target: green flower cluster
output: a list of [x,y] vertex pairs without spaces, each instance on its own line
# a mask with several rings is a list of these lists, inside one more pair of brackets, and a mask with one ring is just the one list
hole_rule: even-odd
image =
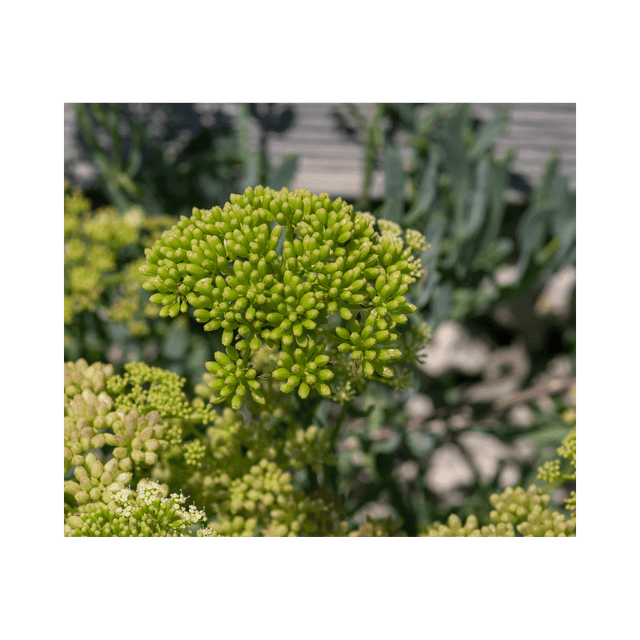
[[76,395],[81,395],[83,391],[88,390],[95,394],[100,394],[105,388],[105,382],[109,377],[113,375],[113,366],[109,364],[97,363],[90,365],[82,358],[76,362],[67,362],[64,366],[64,397],[65,407]]
[[292,472],[309,466],[317,471],[321,470],[324,463],[332,461],[328,443],[329,432],[313,425],[305,429],[289,427],[281,433],[283,424],[272,416],[262,415],[259,420],[246,421],[240,413],[226,406],[221,415],[216,416],[201,437],[183,443],[181,447],[182,465],[166,451],[152,471],[152,478],[156,481],[183,488],[200,504],[205,506],[212,518],[210,525],[220,535],[232,536],[275,535],[316,535],[319,530],[329,531],[339,519],[327,520],[327,498],[309,497],[294,487]]
[[186,380],[175,373],[140,362],[132,362],[124,366],[125,371],[124,375],[113,375],[106,380],[106,388],[107,392],[118,399],[118,405],[123,408],[137,407],[144,415],[155,410],[162,419],[174,418],[185,421],[190,420],[207,424],[212,418],[212,407],[204,405],[201,401],[191,402],[182,390]]
[[546,508],[550,501],[550,495],[532,484],[526,492],[522,487],[508,488],[500,495],[492,494],[489,501],[494,508],[490,513],[491,525],[480,527],[477,518],[472,515],[468,517],[464,525],[454,513],[449,517],[446,525],[438,522],[429,527],[422,535],[444,537],[495,537],[531,536],[540,537],[562,537],[575,536],[576,522],[574,517],[567,519],[564,514],[553,512]]
[[325,502],[317,498],[306,496],[301,492],[294,489],[291,474],[280,467],[273,461],[263,458],[256,464],[251,466],[246,473],[232,478],[227,472],[219,473],[214,479],[218,489],[216,499],[209,503],[213,516],[209,526],[219,535],[230,536],[288,536],[311,535],[319,530],[318,516],[327,508]]
[[241,477],[255,462],[251,459],[257,454],[262,454],[269,444],[270,432],[260,430],[254,422],[246,423],[241,414],[226,406],[221,415],[212,414],[211,424],[206,428],[204,433],[194,430],[190,431],[194,437],[167,449],[160,458],[159,463],[152,468],[151,476],[155,481],[168,483],[170,486],[184,488],[198,503],[209,507],[227,498],[228,486],[231,478]]
[[425,356],[423,350],[431,341],[431,328],[426,322],[412,322],[409,331],[404,333],[401,337],[401,348],[407,361],[422,363]]
[[261,535],[265,537],[284,537],[317,536],[326,537],[338,535],[343,537],[344,533],[341,522],[341,501],[322,490],[318,490],[307,496],[302,491],[294,491],[290,493],[285,501],[281,501],[277,508],[272,510],[270,514],[270,522],[262,528]]
[[[106,397],[98,398],[87,390],[80,396],[75,396],[65,408],[64,430],[65,440],[64,456],[65,462],[65,474],[73,467],[74,480],[66,480],[64,487],[65,495],[70,495],[78,506],[100,500],[108,502],[115,491],[123,488],[133,477],[134,466],[152,466],[158,459],[157,451],[168,444],[162,437],[165,427],[158,423],[157,411],[143,417],[135,407],[127,413],[122,409],[106,412],[110,399]],[[113,447],[112,456],[107,461],[102,454],[98,455],[92,451],[106,446]]]
[[[574,426],[574,428],[563,440],[557,451],[564,461],[558,459],[546,462],[543,466],[538,469],[538,478],[552,486],[557,486],[562,484],[566,481],[576,481],[576,450],[577,452],[575,421],[575,410],[571,409],[566,411],[563,417],[566,422]],[[565,507],[570,512],[573,519],[575,520],[577,507],[575,491],[571,491],[569,498],[565,499]]]
[[480,527],[477,518],[473,515],[468,516],[464,526],[457,515],[451,514],[448,519],[446,524],[436,522],[421,535],[431,537],[514,537],[515,533],[513,525],[504,523],[493,524]]
[[331,451],[330,430],[318,428],[315,424],[305,428],[300,427],[288,430],[283,449],[284,453],[291,462],[291,467],[298,472],[308,466],[315,472],[319,473],[325,465],[335,466],[337,459],[336,453]]
[[[119,267],[119,252],[124,249],[130,250],[137,245],[147,246],[149,242],[156,240],[160,232],[168,228],[176,220],[168,216],[158,217],[145,216],[139,209],[133,209],[122,215],[113,207],[104,207],[92,212],[91,203],[79,190],[73,190],[66,181],[64,187],[64,240],[65,268],[64,319],[65,325],[72,325],[76,315],[84,311],[95,312],[106,290],[121,288],[119,296],[108,310],[109,317],[117,321],[130,322],[133,335],[146,335],[150,330],[144,318],[143,302],[140,295],[141,279],[139,271],[141,260],[134,261],[135,270],[131,270],[131,264]],[[151,311],[156,315],[155,309],[151,306]]]
[[218,351],[214,355],[216,361],[206,363],[206,369],[214,375],[210,382],[210,386],[216,394],[213,399],[214,403],[230,400],[231,409],[238,410],[242,405],[244,396],[248,389],[255,401],[261,404],[265,403],[264,395],[260,388],[260,383],[256,379],[257,371],[251,364],[240,358],[238,350],[230,345],[226,347],[226,354]]
[[574,518],[566,519],[564,514],[552,512],[546,508],[550,501],[550,495],[532,484],[526,492],[522,487],[508,488],[500,495],[492,495],[490,501],[494,509],[489,516],[494,523],[511,524],[522,536],[559,536],[563,537],[575,535],[576,522]]
[[574,537],[576,528],[576,520],[573,518],[566,519],[564,514],[552,512],[548,510],[543,510],[534,512],[528,515],[527,521],[522,523],[517,526],[517,530],[524,536],[531,537]]
[[287,506],[293,493],[290,474],[279,468],[275,462],[263,459],[242,476],[228,480],[227,498],[214,506],[216,513],[216,522],[211,526],[221,535],[234,535],[252,536],[265,525],[270,516],[275,519],[282,508]]
[[564,438],[562,443],[558,450],[559,455],[568,460],[570,465],[573,469],[573,471],[563,476],[564,479],[569,479],[576,480],[576,453],[577,449],[576,436],[576,430],[574,429],[571,433]]
[[222,330],[222,342],[227,352],[216,354],[216,361],[208,364],[215,402],[230,401],[232,408],[240,408],[248,391],[255,403],[266,402],[250,358],[265,345],[282,353],[273,376],[281,382],[280,391],[288,393],[296,389],[303,399],[313,390],[328,398],[332,392],[326,383],[334,377],[328,353],[334,350],[360,364],[364,375],[391,378],[394,374],[389,365],[403,354],[392,346],[399,336],[394,330],[416,308],[404,298],[411,284],[422,275],[420,262],[411,251],[421,251],[427,244],[416,231],[407,236],[407,247],[393,224],[378,220],[378,233],[372,214],[356,212],[339,198],[333,201],[327,194],[315,195],[304,189],[275,191],[260,186],[232,196],[228,204],[208,210],[194,209],[191,218],[184,217],[146,252],[147,261],[140,271],[149,278],[142,286],[153,293],[151,301],[162,306],[160,315],[174,317],[193,306],[196,319],[208,330]]
[[[143,479],[137,484],[137,491],[123,488],[116,493],[108,504],[98,502],[90,510],[68,517],[65,524],[65,536],[106,537],[112,536],[125,537],[171,537],[186,536],[187,527],[206,521],[206,514],[191,504],[187,510],[184,506],[186,499],[183,495],[174,493],[167,497],[168,487]],[[198,537],[217,535],[207,527],[201,527],[195,532]]]
[[[172,441],[175,447],[181,442],[183,426],[208,418],[210,410],[191,406],[182,392],[183,381],[177,375],[139,363],[128,364],[125,376],[113,376],[113,366],[99,363],[89,366],[85,360],[64,363],[64,427],[65,515],[80,515],[94,512],[97,504],[110,505],[116,494],[124,489],[138,473],[158,463],[159,457]],[[176,427],[181,434],[170,434]]]
[[560,461],[556,460],[547,463],[537,471],[539,479],[551,484],[546,492],[532,484],[526,491],[521,487],[508,487],[501,495],[493,494],[490,498],[493,509],[490,514],[491,524],[480,527],[477,518],[471,514],[463,526],[459,517],[454,514],[450,515],[446,524],[436,522],[425,530],[421,536],[429,538],[477,538],[481,537],[496,538],[512,538],[519,534],[524,537],[567,538],[575,538],[578,526],[578,499],[576,491],[572,491],[570,496],[565,502],[565,508],[570,514],[552,511],[547,508],[551,499],[549,492],[559,480],[577,480],[578,458],[577,417],[574,411],[569,411],[565,419],[575,426],[563,441],[557,452],[569,462],[570,469],[568,473],[561,473]]

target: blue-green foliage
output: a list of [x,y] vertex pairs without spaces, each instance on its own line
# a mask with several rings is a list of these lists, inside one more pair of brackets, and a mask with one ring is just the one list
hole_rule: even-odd
[[[267,182],[278,189],[289,185],[297,167],[297,155],[286,156],[278,166],[271,164],[268,153],[268,140],[273,134],[283,132],[293,121],[291,109],[277,110],[272,107],[265,112],[257,110],[254,105],[241,105],[236,119],[221,110],[214,111],[212,123],[206,126],[200,124],[197,113],[188,105],[154,105],[150,113],[162,113],[169,129],[175,129],[176,136],[183,131],[191,131],[191,138],[179,153],[169,153],[166,139],[153,133],[152,118],[135,113],[127,105],[73,104],[82,138],[98,171],[100,188],[106,200],[124,213],[133,206],[142,206],[149,214],[189,215],[192,206],[208,206],[224,202],[230,193],[244,190],[246,186]],[[255,125],[260,133],[260,150],[252,151],[249,142],[249,128]]]
[[[474,122],[469,105],[430,105],[423,115],[415,104],[388,105],[375,105],[370,121],[365,119],[352,104],[346,112],[366,143],[364,188],[360,205],[370,204],[368,190],[378,157],[384,176],[383,203],[373,212],[376,216],[398,222],[404,228],[415,228],[424,234],[431,246],[422,257],[428,271],[412,300],[432,326],[446,319],[461,319],[525,290],[544,275],[552,273],[565,264],[575,264],[575,193],[569,190],[566,177],[560,174],[558,157],[551,157],[539,182],[533,189],[525,210],[515,212],[517,219],[511,220],[504,193],[510,187],[512,151],[499,160],[493,153],[493,143],[506,129],[507,113],[501,110],[490,120],[480,123]],[[507,264],[516,266],[513,280],[507,285],[499,285],[492,277],[498,268]],[[407,167],[399,152],[398,134],[403,131],[412,155]],[[508,230],[515,225],[515,234]]]

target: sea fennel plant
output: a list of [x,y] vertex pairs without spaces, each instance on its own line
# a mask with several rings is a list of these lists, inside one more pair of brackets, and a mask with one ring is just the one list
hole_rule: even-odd
[[[146,252],[146,263],[141,267],[152,302],[161,305],[160,315],[174,317],[192,309],[206,331],[218,331],[225,351],[217,351],[197,394],[228,405],[219,415],[199,397],[191,403],[180,390],[184,382],[175,375],[140,363],[127,364],[125,376],[114,376],[111,367],[82,362],[65,364],[65,472],[76,477],[65,482],[66,535],[186,535],[187,527],[209,520],[197,535],[397,535],[399,525],[388,520],[350,531],[337,494],[336,441],[350,401],[369,380],[394,385],[403,384],[398,365],[413,361],[420,345],[428,339],[428,327],[418,324],[401,335],[401,327],[415,309],[405,298],[411,284],[424,273],[413,252],[420,253],[427,247],[423,236],[409,230],[402,239],[399,226],[375,218],[325,194],[257,187],[235,196],[222,208],[194,209],[191,218],[183,217]],[[329,427],[330,399],[341,404],[333,425]],[[183,489],[196,503],[188,513],[181,505]],[[125,489],[125,484],[137,483],[137,492]]]
[[218,350],[192,400],[182,391],[186,381],[174,373],[139,362],[126,364],[124,374],[116,375],[111,365],[81,361],[65,363],[64,403],[65,407],[65,536],[392,536],[401,535],[456,536],[575,536],[575,492],[566,500],[569,517],[549,509],[551,488],[575,478],[575,430],[557,451],[569,463],[549,462],[539,469],[539,479],[550,486],[511,489],[491,497],[491,523],[481,527],[472,515],[464,524],[455,516],[417,532],[390,517],[356,527],[341,503],[349,478],[338,478],[336,442],[346,416],[368,415],[351,401],[370,384],[388,384],[400,390],[406,383],[401,365],[415,361],[420,346],[429,340],[429,328],[419,321],[406,330],[415,307],[405,300],[411,284],[423,275],[421,265],[411,252],[424,252],[426,239],[410,229],[403,240],[400,227],[321,194],[256,187],[234,197],[222,208],[198,210],[165,232],[146,253],[144,286],[165,317],[191,312],[226,350]]

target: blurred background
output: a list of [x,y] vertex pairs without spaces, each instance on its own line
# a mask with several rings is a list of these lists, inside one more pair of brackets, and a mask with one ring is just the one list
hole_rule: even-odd
[[[397,390],[374,386],[356,401],[359,410],[345,423],[339,445],[339,469],[346,510],[360,523],[367,517],[402,516],[410,533],[450,514],[488,516],[488,495],[511,485],[535,484],[537,467],[552,458],[575,417],[575,293],[576,287],[575,104],[65,104],[65,360],[110,361],[119,372],[125,362],[140,360],[175,371],[186,378],[188,393],[195,389],[214,350],[222,346],[216,331],[206,335],[192,317],[159,319],[136,271],[153,239],[193,208],[220,205],[247,186],[302,187],[340,197],[377,216],[423,232],[430,246],[422,257],[428,269],[409,299],[419,308],[415,318],[432,326],[431,343],[421,352],[422,362]],[[566,485],[551,497],[559,510],[571,487]]]

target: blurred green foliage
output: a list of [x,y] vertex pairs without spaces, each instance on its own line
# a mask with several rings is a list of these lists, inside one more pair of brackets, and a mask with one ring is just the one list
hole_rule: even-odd
[[153,318],[158,315],[154,308],[148,306],[148,297],[141,287],[142,279],[138,269],[144,258],[144,248],[155,241],[156,237],[173,223],[173,218],[168,216],[147,216],[140,208],[131,208],[124,215],[111,205],[92,211],[90,202],[82,193],[65,182],[64,189],[64,255],[65,261],[64,284],[65,360],[81,357],[106,360],[109,348],[119,344],[124,351],[124,342],[136,342],[152,335],[154,328]]
[[[509,228],[513,225],[505,218],[508,208],[504,193],[510,186],[513,154],[511,150],[501,159],[495,158],[492,149],[495,140],[506,131],[507,113],[501,110],[490,120],[480,123],[473,119],[469,105],[430,104],[426,109],[417,104],[375,104],[368,118],[361,114],[355,105],[349,105],[335,114],[341,129],[365,144],[363,191],[359,203],[359,207],[372,207],[370,191],[374,171],[380,164],[384,175],[384,201],[373,211],[375,215],[421,231],[432,245],[423,255],[428,272],[412,301],[425,313],[427,322],[433,326],[446,319],[460,320],[520,293],[566,264],[575,264],[575,192],[569,191],[567,178],[559,172],[559,159],[553,155],[547,163],[542,178],[533,188],[528,204],[515,222],[515,235]],[[508,283],[496,281],[496,270],[507,265],[513,266],[513,275]],[[401,134],[412,153],[407,164],[398,149]]]
[[[263,183],[273,184],[276,189],[289,185],[297,167],[297,156],[286,156],[277,167],[270,162],[268,147],[270,138],[287,130],[294,121],[294,111],[288,106],[241,104],[235,119],[220,107],[208,113],[207,125],[202,125],[202,116],[190,105],[175,105],[73,104],[82,139],[98,172],[99,186],[108,202],[124,212],[133,206],[140,206],[151,215],[190,215],[192,206],[206,207],[225,202],[230,193],[242,192],[247,186]],[[250,128],[257,129],[259,141],[258,150],[252,150],[250,144]]]

